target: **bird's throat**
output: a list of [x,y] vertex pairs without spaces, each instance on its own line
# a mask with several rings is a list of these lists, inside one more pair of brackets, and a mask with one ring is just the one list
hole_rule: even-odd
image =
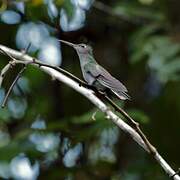
[[83,67],[88,63],[97,63],[94,58],[93,55],[84,53],[78,53],[78,54],[80,61],[81,69]]

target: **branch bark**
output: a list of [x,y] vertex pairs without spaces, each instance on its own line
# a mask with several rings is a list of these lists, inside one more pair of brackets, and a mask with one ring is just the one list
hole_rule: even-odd
[[[138,143],[145,151],[149,153],[149,150],[147,146],[144,142],[140,135],[130,126],[126,123],[119,117],[113,112],[111,111],[109,107],[96,96],[93,91],[82,86],[78,83],[76,81],[76,76],[75,79],[70,78],[66,72],[64,74],[63,70],[57,67],[56,66],[57,70],[52,66],[46,64],[42,65],[41,64],[41,63],[37,64],[36,62],[41,62],[34,58],[15,50],[14,50],[2,45],[0,45],[0,53],[7,55],[9,55],[16,59],[18,59],[16,63],[21,63],[26,65],[31,64],[39,68],[54,78],[55,78],[70,87],[84,96],[90,101],[98,108],[114,123],[120,128],[132,137],[132,139]],[[153,155],[154,158],[167,174],[168,176],[173,178],[175,180],[180,180],[180,177],[171,167],[161,156],[158,152],[157,149]]]

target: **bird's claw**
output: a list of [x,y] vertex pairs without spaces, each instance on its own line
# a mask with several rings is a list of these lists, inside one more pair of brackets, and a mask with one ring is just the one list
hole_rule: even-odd
[[96,121],[96,116],[95,118],[97,111],[97,109],[92,115],[92,120],[95,121]]

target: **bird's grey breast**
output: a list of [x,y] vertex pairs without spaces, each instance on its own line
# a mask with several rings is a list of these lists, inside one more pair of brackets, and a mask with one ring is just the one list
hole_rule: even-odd
[[93,83],[94,83],[96,79],[92,76],[90,72],[88,72],[84,71],[83,74],[83,76],[85,80],[89,85],[93,85]]
[[95,70],[93,69],[96,68],[96,64],[92,63],[88,63],[90,62],[82,64],[81,65],[82,73],[85,80],[89,85],[93,85],[96,80],[96,77],[95,77],[93,72],[91,72]]
[[88,63],[84,66],[83,75],[84,78],[88,84],[93,86],[97,88],[99,90],[103,90],[103,92],[106,88],[103,85],[98,82],[98,80],[97,80],[100,75],[100,66],[98,64],[94,63]]

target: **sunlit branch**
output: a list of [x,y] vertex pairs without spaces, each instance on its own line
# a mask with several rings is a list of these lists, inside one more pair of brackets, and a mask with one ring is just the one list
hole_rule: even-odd
[[121,113],[128,121],[137,132],[141,137],[146,145],[149,151],[152,155],[156,154],[156,150],[155,148],[149,141],[145,135],[140,128],[139,123],[138,123],[131,118],[125,111],[114,103],[109,97],[105,95],[106,96],[104,96],[107,101],[108,102],[113,106],[115,110]]
[[[39,61],[27,55],[2,45],[0,45],[0,49],[4,51],[6,55],[9,54],[14,58],[15,63],[19,63],[27,65],[31,64],[34,65],[50,75],[51,76],[64,83],[78,92],[83,95],[88,99],[97,107],[114,123],[124,131],[130,135],[143,149],[149,153],[149,148],[144,140],[135,129],[130,126],[126,123],[112,111],[110,109],[103,101],[96,96],[93,90],[84,87],[79,85],[79,80],[77,81],[78,78],[74,76],[72,79],[71,74],[65,71],[65,74],[61,68],[55,67],[47,64],[43,64]],[[155,148],[154,151],[153,156],[155,159],[160,165],[168,175],[168,176],[173,178],[175,180],[180,180],[180,177],[169,165],[161,156]],[[82,80],[82,84],[84,83]]]
[[[148,150],[151,154],[155,154],[156,153],[156,149],[155,148],[149,141],[146,137],[145,135],[140,128],[139,123],[138,123],[131,118],[125,111],[114,103],[106,94],[102,93],[96,89],[91,86],[90,86],[86,83],[70,73],[56,66],[54,66],[47,64],[41,62],[35,59],[33,59],[33,62],[28,62],[28,64],[33,63],[34,64],[38,64],[36,65],[42,66],[49,67],[59,71],[62,72],[67,75],[71,78],[73,79],[81,85],[83,85],[83,86],[93,90],[94,91],[101,97],[102,97],[104,101],[104,99],[115,108],[115,110],[122,114],[128,121],[141,137],[146,145],[148,149]],[[27,62],[26,64],[25,61],[20,61],[16,59],[7,53],[0,49],[2,52],[10,57],[12,61],[11,64],[25,63],[27,66]],[[8,96],[9,96],[9,92],[5,98],[6,101]],[[1,106],[4,107],[4,104]]]

